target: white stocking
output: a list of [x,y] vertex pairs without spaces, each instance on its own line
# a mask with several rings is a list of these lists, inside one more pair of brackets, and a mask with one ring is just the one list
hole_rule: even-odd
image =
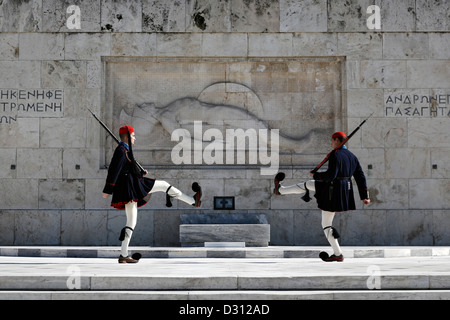
[[171,186],[168,182],[160,180],[155,180],[154,186],[150,192],[150,193],[159,192],[166,192],[169,188],[168,195],[174,198],[182,201],[191,205],[195,203],[195,200],[193,196],[189,196],[183,193],[179,190],[173,186]]
[[[289,186],[280,186],[279,191],[280,195],[293,194],[302,194],[306,193],[306,191],[304,187],[304,183],[300,183],[295,185]],[[315,191],[315,181],[313,180],[310,180],[306,181],[306,186],[308,190],[316,192]]]
[[125,205],[125,211],[127,219],[126,226],[125,233],[125,237],[123,241],[122,240],[121,250],[121,254],[124,258],[128,256],[128,248],[132,235],[133,231],[127,228],[130,228],[134,230],[137,220],[137,202],[132,201],[126,204]]
[[331,228],[327,228],[332,226],[333,219],[336,212],[322,211],[322,228],[326,228],[324,232],[327,239],[333,249],[335,255],[338,256],[342,254],[342,252],[338,243],[337,239],[335,239],[332,233],[333,233],[333,229]]

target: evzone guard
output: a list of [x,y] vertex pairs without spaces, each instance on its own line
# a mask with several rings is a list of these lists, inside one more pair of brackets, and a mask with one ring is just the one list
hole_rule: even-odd
[[[142,255],[134,253],[131,258],[128,254],[128,248],[137,220],[137,208],[145,205],[148,201],[151,194],[157,192],[166,192],[166,206],[171,206],[171,198],[177,199],[194,206],[198,208],[201,204],[202,189],[196,181],[192,185],[192,189],[195,193],[194,196],[188,196],[176,188],[165,181],[153,179],[145,177],[148,172],[139,165],[134,158],[132,151],[132,146],[136,140],[134,127],[129,126],[124,126],[119,129],[120,140],[121,140],[114,153],[110,164],[102,196],[106,198],[112,195],[111,206],[120,210],[125,210],[126,218],[126,225],[121,231],[119,239],[122,243],[120,256],[118,262],[121,263],[137,263]],[[104,126],[100,120],[98,121]]]
[[[310,176],[314,179],[305,182],[289,186],[282,186],[281,183],[285,177],[285,173],[279,172],[274,179],[275,187],[273,193],[277,195],[298,194],[303,195],[302,199],[307,202],[311,200],[309,193],[313,191],[318,204],[318,208],[322,210],[322,227],[326,237],[333,250],[333,254],[330,256],[325,252],[320,252],[320,258],[325,261],[329,262],[334,261],[343,261],[344,257],[338,242],[339,234],[332,224],[336,212],[343,212],[356,209],[354,195],[352,180],[354,176],[358,189],[360,198],[366,206],[370,203],[369,195],[365,175],[356,156],[350,152],[344,144],[359,128],[365,121],[348,137],[342,132],[335,132],[331,138],[331,143],[333,150],[318,167],[311,171]],[[327,171],[322,172],[316,172],[327,160],[329,162]]]

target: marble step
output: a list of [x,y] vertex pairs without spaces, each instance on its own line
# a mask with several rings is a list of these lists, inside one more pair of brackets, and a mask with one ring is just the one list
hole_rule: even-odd
[[[204,301],[209,300],[214,300],[217,306],[219,300],[233,300],[232,304],[239,304],[238,300],[263,300],[267,301],[286,300],[450,300],[450,290],[327,290],[318,290],[314,291],[308,290],[301,291],[297,290],[219,290],[197,291],[176,290],[172,291],[0,291],[0,300],[172,300],[188,300],[193,301],[200,300]],[[260,302],[263,304],[268,302]]]
[[324,262],[317,259],[201,259],[194,258],[172,259],[141,259],[138,264],[118,264],[116,259],[106,258],[74,258],[12,257],[1,256],[0,261],[0,291],[8,290],[69,291],[127,291],[132,290],[147,291],[160,290],[164,291],[181,290],[267,290],[271,291],[288,290],[369,290],[373,289],[394,290],[450,290],[450,272],[448,268],[450,257],[446,256],[428,257],[374,258],[348,259],[343,262]]
[[[257,247],[243,247],[240,242],[233,246],[233,243],[225,242],[223,246],[219,243],[205,246],[206,247],[130,247],[130,253],[136,252],[140,252],[143,258],[318,258],[320,252],[323,251],[331,252],[330,247],[323,246],[279,246]],[[117,258],[120,253],[120,247],[102,246],[97,247],[91,246],[84,247],[78,246],[0,246],[0,256],[41,257],[63,257],[86,258]],[[450,247],[428,246],[412,246],[408,247],[384,246],[380,246],[364,247],[361,246],[357,247],[342,247],[345,258],[379,258],[402,257],[413,257],[450,256]]]

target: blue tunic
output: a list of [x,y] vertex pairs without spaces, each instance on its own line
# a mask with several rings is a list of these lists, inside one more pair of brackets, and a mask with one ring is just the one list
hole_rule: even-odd
[[105,186],[103,192],[108,194],[112,194],[111,206],[117,209],[123,210],[125,208],[125,204],[131,201],[137,202],[139,207],[146,204],[150,198],[149,193],[153,187],[155,179],[153,179],[142,177],[138,177],[132,174],[130,170],[131,166],[131,162],[127,154],[129,150],[128,145],[122,141],[114,152],[109,168]]
[[315,186],[316,190],[315,195],[319,208],[325,211],[338,212],[352,210],[356,209],[352,182],[351,177],[354,177],[357,184],[360,197],[361,200],[368,199],[368,192],[366,179],[359,162],[356,156],[352,153],[344,146],[332,153],[329,159],[328,170],[324,172],[318,172],[314,174]]

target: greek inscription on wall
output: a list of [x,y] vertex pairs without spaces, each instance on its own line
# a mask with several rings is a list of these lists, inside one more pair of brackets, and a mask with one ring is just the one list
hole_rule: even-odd
[[63,117],[63,103],[64,91],[61,89],[0,89],[0,124],[10,124],[16,122],[18,117]]
[[385,116],[390,117],[450,117],[450,93],[431,94],[407,93],[401,92],[403,93],[393,93],[385,96]]

